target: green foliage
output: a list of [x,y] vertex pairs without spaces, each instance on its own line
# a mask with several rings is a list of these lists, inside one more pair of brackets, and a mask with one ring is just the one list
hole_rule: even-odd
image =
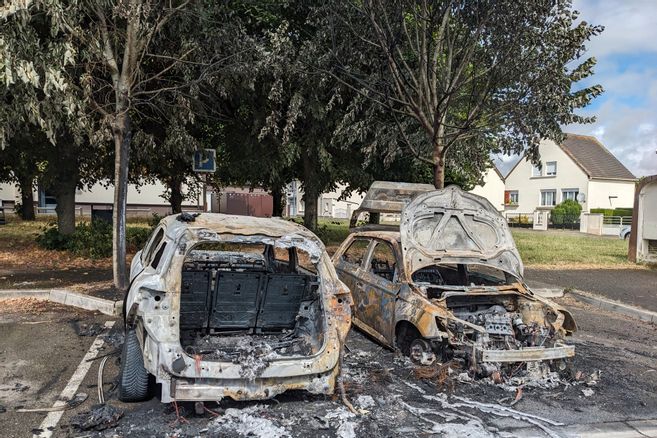
[[[36,241],[42,248],[51,250],[68,251],[78,256],[95,259],[106,258],[112,256],[112,225],[103,221],[97,221],[92,223],[81,223],[77,225],[74,233],[68,236],[61,234],[53,223],[49,224],[43,229],[41,234],[37,236]],[[152,230],[151,227],[131,226],[126,229],[127,246],[130,252],[135,252],[144,246]]]
[[597,209],[591,209],[590,212],[597,214],[602,214],[605,216],[633,216],[633,208],[623,208],[607,209],[599,208]]
[[157,213],[153,213],[151,218],[149,218],[148,222],[149,228],[150,226],[152,230],[153,229],[158,226],[160,222],[164,217],[165,216],[160,215]]
[[69,242],[70,236],[66,236],[60,233],[54,223],[49,223],[43,230],[41,234],[36,237],[36,241],[42,248],[50,250],[66,250]]
[[582,208],[580,204],[576,201],[571,199],[568,199],[554,207],[551,212],[551,222],[556,225],[571,225],[578,222],[579,220]]
[[328,223],[320,223],[315,233],[326,246],[337,245],[343,242],[349,234],[349,228],[347,223],[333,222]]

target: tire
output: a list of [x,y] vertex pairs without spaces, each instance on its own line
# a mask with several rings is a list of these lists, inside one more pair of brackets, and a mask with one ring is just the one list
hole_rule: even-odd
[[127,329],[121,356],[121,363],[119,377],[119,400],[126,402],[136,402],[143,401],[149,398],[150,393],[149,374],[144,365],[144,361],[142,352],[135,329]]
[[396,345],[403,355],[410,356],[411,352],[411,345],[414,340],[421,338],[421,335],[417,329],[410,323],[403,322],[397,327],[396,334]]

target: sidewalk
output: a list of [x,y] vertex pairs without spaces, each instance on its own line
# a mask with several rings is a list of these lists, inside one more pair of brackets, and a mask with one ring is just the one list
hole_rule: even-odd
[[[605,437],[628,438],[636,438],[657,437],[657,420],[634,420],[603,423],[583,424],[578,424],[555,427],[550,425],[550,430],[562,437],[601,438]],[[540,437],[547,436],[546,432],[536,427],[523,428],[525,427],[505,431],[515,437]]]
[[552,269],[548,270],[527,268],[525,272],[525,278],[530,286],[537,287],[547,287],[546,285],[555,285],[565,288],[570,288],[592,293],[601,296],[630,305],[657,312],[657,270],[643,269],[584,269],[580,270],[558,269]]

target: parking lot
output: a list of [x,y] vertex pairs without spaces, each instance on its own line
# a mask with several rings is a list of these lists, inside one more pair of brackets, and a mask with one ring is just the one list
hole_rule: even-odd
[[[0,342],[0,429],[5,437],[44,436],[128,436],[135,437],[168,436],[425,436],[433,434],[451,436],[568,436],[598,430],[611,436],[622,431],[654,436],[657,424],[657,326],[592,309],[567,297],[559,301],[572,310],[580,329],[572,339],[578,351],[573,366],[580,380],[567,379],[519,388],[513,382],[497,385],[488,379],[473,382],[456,369],[438,374],[440,368],[420,369],[354,330],[349,334],[344,373],[347,395],[360,413],[355,415],[348,411],[338,398],[298,393],[286,393],[268,401],[240,403],[229,400],[205,404],[211,411],[197,417],[192,404],[180,403],[180,410],[185,420],[178,422],[172,405],[160,403],[156,398],[145,403],[127,404],[119,402],[113,389],[118,374],[117,355],[111,356],[104,369],[105,401],[122,417],[116,421],[100,421],[99,430],[82,430],[71,425],[91,418],[76,415],[87,412],[97,403],[98,366],[102,355],[115,352],[121,341],[120,322],[109,331],[105,326],[110,318],[72,308],[28,300],[6,302],[0,315],[0,325],[3,336]],[[35,412],[23,413],[16,410],[49,408],[78,382],[73,394],[86,393],[86,401],[59,413]],[[87,362],[90,350],[99,358]]]

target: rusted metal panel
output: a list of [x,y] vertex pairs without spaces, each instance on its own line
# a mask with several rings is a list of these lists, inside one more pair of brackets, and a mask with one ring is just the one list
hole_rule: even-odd
[[272,196],[268,194],[252,193],[240,193],[226,192],[219,195],[219,213],[260,217],[271,217],[273,212],[273,200]]
[[435,190],[435,187],[429,184],[424,184],[382,181],[374,181],[371,186],[362,202],[360,207],[352,213],[350,224],[351,228],[355,227],[361,213],[365,212],[378,213],[400,213],[403,209],[413,198],[419,194]]

